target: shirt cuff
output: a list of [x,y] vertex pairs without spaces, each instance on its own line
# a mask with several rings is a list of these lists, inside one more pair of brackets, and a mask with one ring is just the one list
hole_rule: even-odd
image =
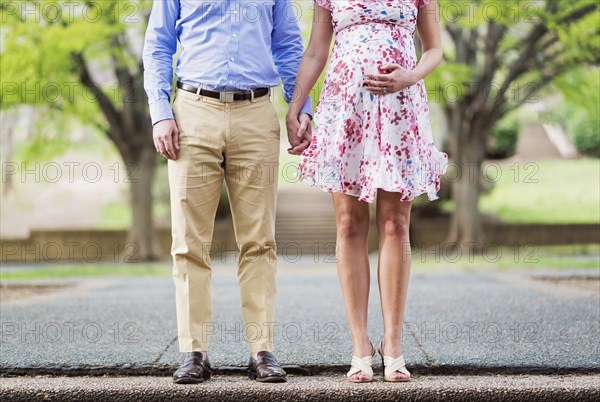
[[153,125],[163,120],[174,119],[174,116],[171,107],[169,99],[159,99],[149,105],[151,120]]
[[312,121],[313,116],[312,107],[312,101],[310,95],[306,100],[301,110],[301,113],[304,113],[310,116],[310,117]]

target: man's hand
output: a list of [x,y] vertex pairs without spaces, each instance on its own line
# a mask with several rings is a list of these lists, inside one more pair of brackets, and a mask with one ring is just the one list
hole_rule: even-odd
[[153,139],[157,152],[163,155],[165,158],[173,160],[177,159],[177,155],[179,150],[179,132],[176,123],[174,119],[166,119],[155,124],[153,128]]
[[291,146],[288,150],[288,153],[295,155],[300,155],[310,144],[312,140],[312,130],[310,116],[302,112],[299,116],[292,116],[288,114],[286,117],[286,122],[289,142]]

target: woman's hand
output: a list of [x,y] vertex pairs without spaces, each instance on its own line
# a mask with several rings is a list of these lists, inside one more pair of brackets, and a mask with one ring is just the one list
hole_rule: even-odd
[[414,85],[421,79],[414,70],[409,70],[397,64],[388,64],[380,67],[381,74],[366,74],[362,85],[369,91],[375,94],[382,95],[398,92],[404,89]]
[[294,117],[288,113],[286,117],[286,122],[289,144],[290,142],[290,147],[287,152],[292,155],[301,155],[304,150],[309,146],[312,140],[312,135],[311,120],[309,115],[302,113],[298,116]]

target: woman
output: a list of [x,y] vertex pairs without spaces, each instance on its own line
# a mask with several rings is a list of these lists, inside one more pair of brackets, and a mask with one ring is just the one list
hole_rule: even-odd
[[[376,351],[367,334],[367,317],[370,275],[367,248],[367,237],[369,226],[369,203],[377,200],[376,217],[379,240],[378,278],[384,325],[384,337],[378,348],[384,364],[384,380],[396,382],[411,380],[401,351],[401,333],[410,269],[409,221],[412,199],[426,192],[430,200],[436,199],[441,176],[447,169],[447,155],[437,150],[433,144],[426,94],[423,79],[441,62],[442,56],[437,4],[431,0],[362,1],[358,0],[316,0],[314,20],[309,44],[299,69],[294,97],[287,116],[288,135],[306,138],[307,133],[300,129],[298,118],[301,106],[326,64],[333,32],[335,40],[319,103],[314,115],[315,125],[310,146],[303,151],[298,173],[301,179],[332,193],[336,214],[337,236],[337,267],[353,344],[352,366],[346,377],[353,382],[368,382],[373,380],[372,359]],[[418,63],[414,43],[414,35],[418,28],[424,53]],[[299,148],[292,148],[289,152],[299,154]]]

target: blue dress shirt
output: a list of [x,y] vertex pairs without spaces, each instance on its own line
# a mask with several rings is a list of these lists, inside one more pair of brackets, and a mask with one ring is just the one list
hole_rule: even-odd
[[[220,91],[244,90],[277,86],[281,76],[284,98],[288,104],[292,96],[297,72],[304,50],[301,34],[290,0],[228,0],[212,1],[190,0],[154,0],[146,36],[143,54],[145,74],[144,84],[149,100],[152,123],[173,118],[170,102],[173,72],[173,57],[177,50],[177,42],[181,43],[182,51],[178,60],[175,73],[179,81],[193,86]],[[311,114],[311,102],[309,98],[302,108],[303,113]]]

